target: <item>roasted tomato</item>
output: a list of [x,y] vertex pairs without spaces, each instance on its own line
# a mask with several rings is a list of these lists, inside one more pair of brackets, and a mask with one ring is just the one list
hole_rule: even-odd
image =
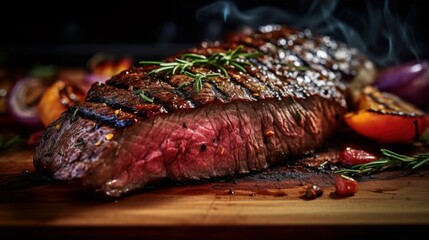
[[340,175],[336,177],[335,182],[335,193],[341,196],[350,196],[356,194],[358,190],[358,184],[356,180],[350,177],[344,176],[345,175]]
[[373,154],[366,151],[360,149],[356,149],[351,147],[347,147],[340,153],[338,158],[338,162],[346,166],[352,166],[372,162],[378,159],[378,157]]
[[396,143],[407,142],[418,138],[418,136],[424,132],[428,125],[428,116],[420,110],[396,96],[385,92],[381,92],[372,86],[368,86],[363,89],[358,102],[358,110],[345,115],[344,119],[348,126],[363,136],[367,137],[382,143]]
[[61,80],[57,80],[44,92],[38,104],[38,111],[40,120],[45,127],[55,120],[66,110],[71,106],[79,102],[83,102],[86,94],[78,87],[75,85]]

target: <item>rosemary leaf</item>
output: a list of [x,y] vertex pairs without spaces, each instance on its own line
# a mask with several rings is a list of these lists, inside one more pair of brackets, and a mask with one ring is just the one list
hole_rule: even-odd
[[223,75],[228,76],[230,75],[228,74],[226,69],[222,66],[218,66],[219,70],[221,71]]
[[209,74],[204,74],[206,78],[211,78],[221,76],[221,74],[217,73],[211,73]]
[[13,137],[7,140],[5,138],[3,135],[0,135],[0,151],[2,150],[6,150],[11,148],[20,146],[22,144],[22,140],[23,140],[20,135],[16,135]]
[[157,73],[162,72],[168,70],[166,71],[170,71],[172,68],[169,66],[163,66],[165,67],[161,67],[153,70],[149,72],[149,74],[153,73]]
[[178,62],[179,63],[181,63],[187,65],[192,65],[192,63],[183,59],[176,59],[176,60],[177,63],[174,63],[170,65],[177,65]]
[[202,84],[201,77],[196,77],[198,78],[195,78],[193,86],[194,86],[194,90],[195,92],[199,92],[202,88]]
[[251,58],[256,58],[262,56],[262,53],[258,52],[259,53],[240,53],[240,57],[248,59]]
[[146,101],[150,103],[153,103],[154,101],[154,100],[148,97],[142,93],[140,93],[139,96]]
[[8,148],[12,146],[16,145],[22,140],[20,135],[17,135],[7,141],[6,142],[4,145],[4,148]]
[[185,82],[187,83],[183,83],[178,86],[177,89],[180,90],[187,86],[191,84],[190,82]]
[[178,65],[177,64],[176,62],[164,62],[159,65],[161,66],[165,66],[166,67]]
[[410,168],[414,169],[418,168],[423,165],[427,164],[429,161],[429,154],[419,162]]
[[231,62],[230,64],[232,65],[240,71],[242,72],[246,72],[246,69],[237,63],[235,62]]
[[146,65],[158,65],[163,64],[163,62],[155,61],[141,61],[138,63]]
[[134,90],[134,94],[138,95],[141,98],[146,101],[150,103],[153,103],[154,101],[153,99],[145,95],[143,90]]
[[145,95],[143,91],[140,91],[138,94],[142,99],[150,103],[153,103],[154,101],[153,99]]
[[232,50],[232,52],[229,51],[231,50],[228,51],[229,55],[233,56],[237,54],[238,53],[240,53],[243,48],[243,46],[241,45],[236,48],[237,49]]
[[81,150],[83,149],[85,144],[83,140],[78,140],[80,141],[75,142],[74,147],[75,147]]
[[181,58],[185,58],[198,59],[207,59],[207,57],[203,55],[196,54],[190,53],[186,53],[182,55]]
[[[175,75],[177,70],[181,67],[178,65],[177,65],[173,68],[172,73],[174,75]],[[180,70],[183,71],[183,70],[184,69]]]
[[75,109],[70,120],[71,122],[75,122],[77,119],[77,114],[79,110],[79,107],[75,107],[77,108]]
[[195,79],[195,78],[198,76],[190,72],[187,71],[183,73],[186,75],[187,75],[187,76]]

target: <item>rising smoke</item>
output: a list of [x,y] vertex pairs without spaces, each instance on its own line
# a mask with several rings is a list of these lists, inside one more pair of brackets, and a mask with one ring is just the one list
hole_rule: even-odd
[[218,25],[239,27],[256,27],[267,24],[284,24],[300,28],[307,28],[317,33],[331,36],[359,49],[366,54],[380,67],[398,64],[405,60],[420,60],[419,53],[422,49],[423,45],[415,40],[413,25],[413,11],[401,16],[393,10],[392,1],[361,1],[365,8],[359,11],[343,7],[339,11],[340,1],[311,1],[300,1],[301,7],[297,12],[281,8],[269,6],[261,6],[241,11],[234,2],[226,1],[218,1],[199,9],[196,14],[197,21],[208,22],[212,25],[212,32],[208,32],[208,38],[217,38],[222,30]]

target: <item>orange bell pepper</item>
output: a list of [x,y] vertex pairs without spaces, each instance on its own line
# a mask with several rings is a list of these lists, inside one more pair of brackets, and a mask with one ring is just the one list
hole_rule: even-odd
[[348,113],[343,117],[348,126],[358,133],[364,136],[382,143],[399,143],[408,142],[417,139],[425,130],[428,126],[429,120],[428,116],[423,112],[412,105],[404,101],[398,97],[389,93],[381,92],[371,86],[367,86],[363,90],[359,99],[357,111]]

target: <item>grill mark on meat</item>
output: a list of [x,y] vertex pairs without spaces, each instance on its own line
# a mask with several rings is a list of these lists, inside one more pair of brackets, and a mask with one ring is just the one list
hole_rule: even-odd
[[264,81],[268,83],[271,88],[276,90],[278,100],[282,98],[280,97],[284,97],[289,96],[284,92],[283,88],[286,84],[274,73],[272,68],[271,68],[265,64],[259,59],[251,59],[249,61],[255,66],[251,67],[251,69],[247,70],[251,72],[256,72],[258,78],[260,78],[264,79]]
[[[311,36],[311,34],[306,34],[302,32],[281,31],[275,31],[264,33],[256,33],[255,39],[251,39],[243,37],[237,38],[245,44],[257,47],[262,51],[268,54],[275,59],[279,59],[279,52],[284,56],[291,57],[295,56],[297,59],[291,62],[289,59],[282,59],[284,60],[288,60],[288,64],[293,65],[296,63],[302,64],[307,67],[310,67],[314,71],[319,73],[322,75],[327,77],[331,80],[337,76],[331,71],[339,71],[339,69],[332,64],[332,59],[327,52],[327,49],[316,44],[314,39],[304,38],[306,36]],[[300,44],[290,43],[293,39]],[[319,48],[317,54],[313,49]]]
[[[321,42],[316,40],[310,30],[299,31],[295,30],[290,31],[286,31],[280,28],[280,29],[272,31],[264,32],[259,32],[258,37],[265,41],[270,42],[277,46],[281,46],[286,49],[291,48],[303,59],[311,66],[315,67],[320,68],[319,70],[325,69],[329,69],[333,71],[339,71],[334,66],[332,56],[328,55],[325,46],[320,44]],[[320,51],[321,55],[317,53],[316,49]]]
[[277,98],[278,94],[275,90],[274,92],[271,87],[267,86],[267,84],[259,80],[253,76],[247,73],[243,73],[234,69],[227,69],[228,74],[230,75],[233,80],[247,89],[248,89],[254,99],[264,99]]
[[228,101],[229,97],[219,89],[216,83],[216,82],[210,80],[204,84],[208,84],[213,92],[214,92],[217,98],[217,99],[221,100],[222,103],[224,103]]
[[[120,88],[124,89],[133,90],[138,90],[145,89],[145,93],[151,95],[156,99],[158,103],[162,104],[165,108],[170,110],[168,112],[172,111],[173,109],[190,108],[194,108],[195,106],[193,100],[190,96],[185,94],[169,83],[165,79],[160,77],[156,78],[148,76],[146,72],[144,72],[144,68],[133,68],[120,74],[107,81],[106,84]],[[151,79],[147,81],[141,79]]]
[[[305,97],[305,92],[301,89],[288,89],[291,81],[290,77],[285,76],[285,72],[287,73],[286,75],[295,75],[300,72],[291,69],[291,65],[293,66],[296,61],[292,61],[289,59],[280,59],[283,61],[279,61],[278,55],[279,49],[275,46],[270,43],[265,43],[263,44],[256,41],[251,41],[247,39],[237,38],[236,40],[242,44],[248,46],[257,48],[266,55],[261,57],[256,60],[252,60],[253,64],[258,64],[264,66],[275,75],[283,80],[283,81],[278,82],[277,87],[282,96],[287,96],[294,95],[297,97]],[[296,56],[297,59],[299,59],[299,64],[303,64],[305,65],[303,60]],[[295,56],[294,53],[289,51],[289,54],[284,54],[287,56]],[[293,79],[292,82],[296,82]]]
[[[292,69],[300,66],[307,67],[308,71],[317,72],[314,68],[309,68],[311,67],[306,60],[301,58],[294,52],[289,49],[286,49],[281,46],[277,46],[270,42],[264,42],[264,44],[259,46],[259,50],[269,55],[259,59],[259,61],[269,69],[275,72],[280,76],[285,76],[285,72],[294,74],[295,73],[299,74],[301,71]],[[279,70],[283,70],[283,72],[279,72]]]
[[97,103],[85,102],[80,104],[70,107],[69,111],[75,115],[75,117],[81,117],[89,119],[103,123],[109,125],[113,127],[120,128],[126,127],[131,125],[139,118],[133,114],[131,114],[118,110],[113,109],[106,105]]
[[292,48],[293,51],[302,59],[306,61],[309,66],[315,67],[319,70],[325,69],[338,70],[333,68],[332,60],[327,54],[319,55],[313,50],[318,49],[324,54],[326,49],[322,49],[316,41],[312,38],[307,38],[312,36],[309,31],[297,32],[292,33],[289,31],[279,31],[275,31],[264,33],[258,34],[259,38],[266,42],[269,42],[279,47],[286,49]]
[[[321,93],[327,97],[330,97],[339,99],[338,96],[346,88],[340,83],[341,78],[339,76],[337,81],[335,78],[335,74],[329,70],[324,67],[320,62],[318,63],[320,67],[316,69],[315,64],[308,64],[306,60],[300,58],[292,53],[284,55],[291,57],[296,57],[296,59],[289,59],[287,65],[281,63],[277,65],[282,67],[283,73],[276,71],[278,75],[287,77],[290,79],[287,82],[291,81],[290,78],[297,79],[303,79],[304,83],[298,85],[303,85],[308,88],[302,89],[300,90],[301,95],[306,96],[312,95],[314,93],[306,93],[307,90],[316,92]],[[310,66],[312,67],[305,70],[294,70],[297,59],[298,61],[298,65],[301,63],[307,63],[303,66]],[[282,46],[278,47],[271,44],[272,43],[266,43],[272,46],[265,49],[269,51],[279,52],[279,48],[282,49]],[[331,86],[326,86],[332,84],[336,81],[335,87],[338,91],[327,91],[326,88],[331,88]],[[266,63],[273,62],[277,61],[268,61],[264,59],[263,62]],[[308,81],[309,77],[311,79],[316,79],[319,81]],[[266,45],[260,46],[262,47]]]
[[[274,52],[282,52],[284,56],[292,57],[291,56],[296,57],[303,66],[311,68],[313,70],[321,73],[332,79],[332,73],[330,76],[331,71],[338,71],[338,69],[335,69],[330,62],[324,59],[323,57],[327,58],[328,56],[324,50],[320,50],[319,55],[316,54],[311,48],[305,47],[301,45],[292,45],[292,47],[286,44],[286,39],[274,40],[270,39],[272,38],[263,39],[267,41],[265,45],[271,44],[275,48]],[[312,42],[310,39],[304,42]],[[279,40],[285,40],[283,41]]]
[[[361,58],[355,49],[348,48],[344,43],[333,41],[327,36],[320,36],[312,34],[310,30],[299,31],[296,29],[287,30],[282,28],[279,28],[273,31],[265,32],[258,31],[260,32],[259,38],[273,42],[273,38],[277,41],[276,45],[281,45],[291,47],[299,54],[301,58],[306,60],[309,64],[321,70],[325,68],[335,72],[341,72],[343,76],[344,80],[350,80],[355,74],[356,76],[357,61],[352,61],[351,57],[358,59]],[[308,57],[311,55],[315,56],[317,57]]]
[[143,81],[138,78],[133,78],[127,77],[128,74],[127,71],[123,77],[123,82],[120,82],[116,79],[107,81],[106,84],[133,92],[136,97],[140,98],[138,91],[142,91],[144,88],[143,94],[153,100],[155,104],[159,105],[167,111],[165,112],[170,112],[175,109],[186,108],[192,108],[194,105],[190,102],[180,97],[172,92],[176,90],[171,86],[157,79],[152,79],[147,81]]
[[96,84],[93,84],[87,96],[86,101],[91,102],[104,103],[116,109],[121,109],[126,112],[133,113],[141,117],[149,117],[157,115],[163,113],[167,113],[167,110],[162,106],[157,104],[149,103],[137,95],[132,91],[127,90],[113,87],[105,84],[100,83]]
[[245,66],[246,70],[249,75],[263,83],[268,92],[270,92],[273,98],[280,99],[284,96],[281,90],[277,84],[276,84],[279,80],[278,78],[272,79],[273,78],[273,74],[267,70],[265,64],[264,66],[261,62],[252,59],[248,62],[252,63],[252,66]]

